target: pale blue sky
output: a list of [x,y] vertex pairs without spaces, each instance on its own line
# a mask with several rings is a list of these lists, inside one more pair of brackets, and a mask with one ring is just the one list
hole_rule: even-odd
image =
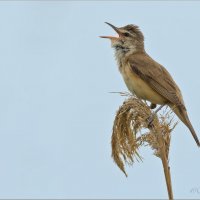
[[[200,137],[199,99],[200,81],[199,77],[200,69],[200,2],[174,2],[170,1],[138,2],[125,1],[121,2],[109,1],[84,2],[56,1],[20,1],[0,1],[0,134],[0,198],[167,198],[166,190],[161,161],[152,155],[150,148],[141,149],[141,155],[145,158],[143,163],[135,163],[133,167],[126,167],[129,177],[125,178],[123,174],[113,162],[111,156],[110,138],[115,112],[122,103],[124,98],[108,92],[115,91],[127,91],[125,85],[117,68],[109,41],[98,38],[99,35],[105,35],[115,33],[103,22],[107,21],[117,26],[121,26],[131,23],[139,25],[146,38],[145,46],[148,53],[167,68],[181,88],[191,120]],[[187,128],[180,122],[172,136],[172,142],[170,154],[170,162],[174,194],[175,198],[200,198],[200,152]],[[198,189],[198,192],[190,192],[194,188]]]

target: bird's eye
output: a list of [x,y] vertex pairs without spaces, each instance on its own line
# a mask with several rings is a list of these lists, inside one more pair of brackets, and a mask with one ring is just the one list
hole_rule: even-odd
[[130,34],[126,32],[122,34],[126,37],[129,37],[130,35]]

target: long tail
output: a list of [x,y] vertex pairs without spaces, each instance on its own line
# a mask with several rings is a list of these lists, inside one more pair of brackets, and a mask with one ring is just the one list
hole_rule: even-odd
[[187,114],[187,112],[185,108],[180,106],[175,107],[174,105],[170,104],[169,105],[174,112],[179,118],[189,129],[192,135],[198,146],[199,148],[200,146],[200,142],[196,133],[191,123]]

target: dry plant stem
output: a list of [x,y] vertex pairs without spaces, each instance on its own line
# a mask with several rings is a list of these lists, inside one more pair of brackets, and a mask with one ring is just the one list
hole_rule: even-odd
[[[170,170],[168,163],[169,159],[168,159],[170,143],[171,133],[177,124],[178,123],[173,123],[173,118],[170,114],[170,112],[165,111],[164,113],[159,115],[159,117],[153,112],[145,102],[133,95],[130,95],[126,93],[119,93],[123,96],[128,96],[128,99],[125,100],[122,106],[121,105],[116,114],[113,126],[112,141],[111,139],[112,149],[112,155],[113,159],[118,166],[123,172],[127,176],[124,165],[127,164],[131,165],[137,160],[143,160],[139,153],[140,147],[144,146],[149,145],[154,152],[154,155],[161,159],[165,176],[169,200],[173,200],[173,196],[171,179]],[[148,120],[153,113],[154,115],[153,121],[149,124]],[[145,133],[140,132],[145,129]]]
[[168,196],[170,200],[173,200],[173,196],[172,185],[171,180],[170,167],[168,165],[168,161],[167,157],[166,152],[165,144],[162,137],[162,133],[157,133],[155,130],[154,132],[156,135],[157,141],[160,147],[161,157],[163,167],[165,176],[166,183],[168,192]]

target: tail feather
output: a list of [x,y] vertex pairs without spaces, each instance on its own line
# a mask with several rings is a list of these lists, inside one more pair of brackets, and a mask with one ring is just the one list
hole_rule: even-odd
[[181,106],[174,107],[174,105],[169,105],[171,108],[183,123],[187,126],[191,133],[199,148],[200,146],[200,142],[196,133],[191,123],[187,114],[187,112],[185,108]]

